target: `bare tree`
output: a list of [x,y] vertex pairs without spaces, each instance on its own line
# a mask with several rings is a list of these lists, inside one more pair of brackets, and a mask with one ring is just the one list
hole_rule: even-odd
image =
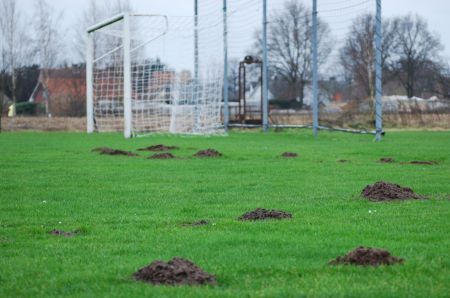
[[59,31],[61,27],[61,23],[60,22],[63,16],[61,12],[56,12],[49,4],[46,0],[41,0],[36,2],[35,3],[35,14],[33,18],[34,22],[33,27],[34,27],[35,45],[35,49],[38,59],[38,63],[41,69],[41,83],[43,84],[45,101],[46,113],[49,114],[50,95],[48,91],[47,85],[49,77],[49,69],[55,66],[59,62],[59,58],[62,57],[63,49],[63,36]]
[[[74,48],[79,61],[85,61],[86,45],[86,29],[91,26],[108,17],[110,17],[119,13],[133,10],[129,0],[103,0],[103,2],[96,0],[91,0],[78,21],[75,27],[76,29],[74,43]],[[98,43],[94,38],[94,48],[97,48]]]
[[25,64],[29,61],[30,43],[30,39],[26,33],[24,21],[17,8],[17,0],[0,0],[0,10],[2,13],[0,20],[0,28],[2,40],[1,39],[2,49],[2,60],[6,61],[3,65],[7,65],[7,71],[11,76],[11,86],[13,106],[15,107],[16,101],[16,84],[17,76],[16,69],[20,66]]
[[450,100],[450,65],[448,62],[444,64],[442,64],[442,69],[439,76],[438,80],[440,87],[440,93],[445,99]]
[[[342,66],[348,77],[358,86],[362,89],[365,97],[374,98],[375,94],[375,50],[374,46],[375,36],[375,17],[371,14],[366,14],[358,17],[353,21],[343,47],[340,51],[339,59]],[[383,29],[382,50],[382,69],[386,72],[382,79],[385,81],[389,80],[388,72],[392,57],[394,36],[397,25],[396,21],[385,20],[382,25]]]
[[405,89],[407,96],[411,98],[416,95],[419,91],[417,87],[417,83],[419,79],[421,70],[428,67],[430,63],[436,62],[436,58],[443,47],[438,36],[430,31],[426,20],[419,16],[410,14],[396,19],[398,24],[395,36],[395,41],[396,45],[395,49],[396,59],[394,66],[395,72],[397,77]]
[[229,61],[228,85],[229,97],[229,101],[238,101],[238,89],[239,81],[238,83],[239,77],[239,59],[235,58],[231,58]]
[[[268,39],[268,44],[269,56],[273,64],[274,74],[286,79],[291,87],[292,92],[291,96],[303,103],[305,86],[312,76],[312,66],[311,62],[312,58],[312,11],[301,3],[295,0],[291,0],[286,3],[282,11],[273,16],[273,21],[269,27],[270,33]],[[319,20],[317,28],[318,34],[319,64],[323,64],[326,60],[330,51],[331,46],[330,31],[328,25]]]
[[0,98],[0,133],[2,130],[2,124],[3,108],[5,104],[6,74],[7,67],[6,60],[6,54],[3,41],[3,33],[1,29],[0,32],[0,40],[1,44],[0,49]]
[[[271,62],[270,67],[270,71],[272,76],[285,80],[288,84],[288,96],[290,100],[298,100],[302,106],[304,98],[304,91],[306,84],[312,79],[312,10],[297,0],[290,0],[284,3],[283,9],[275,12],[271,17],[271,21],[268,26],[268,55]],[[330,30],[327,24],[318,19],[318,33],[319,65],[325,63],[330,52],[331,47]],[[260,31],[256,34],[258,46],[262,44]]]

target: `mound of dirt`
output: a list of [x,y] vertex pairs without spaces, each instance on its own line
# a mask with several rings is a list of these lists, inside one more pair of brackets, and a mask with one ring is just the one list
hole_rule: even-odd
[[167,262],[156,260],[149,265],[140,269],[132,275],[136,279],[134,280],[142,281],[157,285],[202,285],[209,284],[213,285],[216,284],[216,280],[215,276],[205,272],[191,261],[178,257],[176,257]]
[[435,161],[419,161],[416,160],[409,162],[409,164],[422,165],[434,165],[439,164]]
[[298,154],[293,152],[285,152],[281,154],[282,157],[289,158],[293,158],[298,157]]
[[360,246],[352,251],[343,256],[339,256],[335,259],[329,262],[330,265],[351,265],[370,266],[389,265],[400,264],[404,262],[404,259],[392,256],[387,250],[380,249]]
[[263,220],[268,219],[283,219],[292,218],[292,214],[291,214],[287,212],[276,210],[269,210],[261,208],[258,208],[254,210],[246,213],[245,213],[241,216],[238,219],[242,221]]
[[179,147],[175,146],[168,146],[161,144],[156,144],[158,145],[154,145],[147,147],[138,149],[138,151],[152,151],[156,152],[161,151],[166,151],[179,149]]
[[382,181],[379,181],[372,185],[368,185],[362,190],[361,195],[366,198],[375,201],[387,201],[396,200],[419,199],[423,199],[425,198],[415,193],[414,193],[412,189],[407,187],[403,187],[397,184],[394,184]]
[[138,156],[138,155],[132,152],[122,150],[114,149],[107,147],[100,147],[92,150],[92,152],[99,152],[100,154],[109,155],[115,155],[132,156]]
[[194,157],[218,157],[222,156],[222,153],[214,149],[208,149],[204,150],[201,150],[194,154]]
[[380,158],[379,161],[381,163],[393,163],[394,161],[394,159],[390,157],[382,157],[384,158]]
[[72,232],[66,232],[62,230],[59,230],[55,229],[49,232],[52,235],[58,236],[71,237],[75,236],[78,232],[77,230],[76,230]]
[[193,227],[207,225],[210,223],[206,220],[200,220],[195,222],[190,223],[186,223],[182,225],[185,227]]
[[148,158],[150,159],[172,159],[176,157],[173,154],[169,153],[156,153],[158,154],[153,154],[153,155]]

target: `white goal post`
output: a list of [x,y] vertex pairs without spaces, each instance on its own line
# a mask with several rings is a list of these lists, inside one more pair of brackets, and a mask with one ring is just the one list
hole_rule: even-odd
[[[221,117],[223,80],[223,49],[220,31],[222,26],[211,26],[212,21],[199,30],[199,25],[191,18],[125,12],[105,20],[87,29],[86,75],[87,85],[87,132],[123,131],[125,138],[156,132],[211,134],[224,131]],[[203,50],[199,51],[194,49],[194,30],[206,40],[201,45]],[[202,60],[197,59],[201,54]]]

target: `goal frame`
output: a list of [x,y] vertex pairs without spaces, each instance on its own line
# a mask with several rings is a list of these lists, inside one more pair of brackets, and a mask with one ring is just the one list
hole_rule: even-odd
[[[86,111],[87,121],[87,133],[93,133],[95,130],[94,105],[94,65],[95,61],[94,56],[94,33],[103,28],[123,20],[123,42],[122,46],[123,56],[123,74],[124,78],[123,83],[124,127],[123,135],[126,139],[133,137],[132,124],[132,90],[131,67],[131,43],[130,18],[134,16],[139,17],[151,17],[160,16],[167,17],[162,15],[124,12],[102,21],[90,27],[86,31],[87,36],[86,51],[86,77],[87,107]],[[167,25],[167,18],[166,20],[166,27]]]

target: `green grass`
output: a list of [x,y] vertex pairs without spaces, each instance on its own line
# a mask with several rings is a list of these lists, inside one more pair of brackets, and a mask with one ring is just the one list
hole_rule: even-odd
[[[215,297],[444,297],[450,294],[450,132],[392,132],[379,144],[370,136],[323,132],[315,141],[309,131],[286,131],[279,133],[232,133],[228,136],[208,137],[158,136],[126,140],[119,134],[40,133],[4,133],[0,135],[0,297],[56,297],[60,296],[121,297]],[[136,270],[156,259],[167,260],[174,256],[181,256],[192,260],[206,271],[217,275],[218,285],[213,287],[157,287],[135,281],[130,277]],[[404,265],[364,268],[349,266],[327,266],[328,261],[360,245],[384,248],[407,260]],[[383,203],[369,202],[358,197],[362,187],[381,179],[410,187],[430,200]],[[174,153],[184,159],[170,160],[150,160],[143,157],[105,156],[90,152],[92,148],[102,146],[131,150],[158,143],[181,146]],[[241,214],[257,207],[281,209],[293,213],[294,219],[285,221],[240,222],[235,219]],[[189,158],[196,150],[210,147],[225,153],[220,159],[203,159]],[[67,230],[82,229],[83,234],[74,238],[55,237],[47,233],[54,228]],[[182,222],[209,219],[213,225],[192,228],[181,227]],[[439,165],[427,166],[400,164],[412,160],[436,160]],[[284,151],[299,152],[297,160],[277,157]],[[377,164],[379,157],[394,157],[397,162],[392,164]],[[337,163],[341,159],[349,159],[350,163]]]

